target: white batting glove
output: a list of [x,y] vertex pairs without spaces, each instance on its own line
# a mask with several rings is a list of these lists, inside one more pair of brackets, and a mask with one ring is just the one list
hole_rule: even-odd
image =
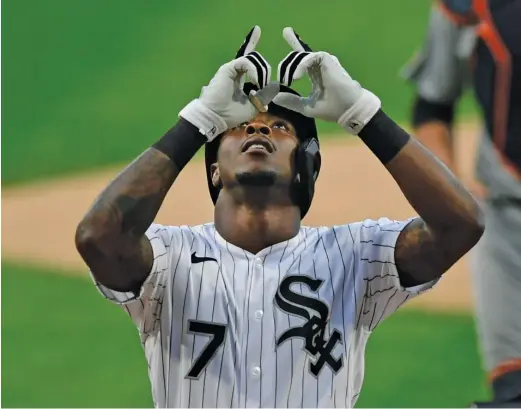
[[[270,83],[271,67],[263,57],[254,50],[260,38],[261,32],[260,27],[255,26],[248,34],[235,59],[221,66],[208,85],[202,88],[200,97],[192,101],[180,111],[179,116],[196,126],[200,131],[210,141],[223,132],[253,118],[259,111],[249,99],[254,95],[264,107],[268,105],[278,93],[280,86],[275,82]],[[252,91],[248,97],[243,91],[243,87],[246,77],[259,88],[259,92]]]
[[340,124],[348,132],[356,136],[381,107],[380,99],[369,91],[361,87],[359,83],[352,79],[341,65],[336,57],[326,52],[312,52],[311,48],[299,38],[292,28],[288,27],[283,30],[283,36],[294,51],[287,55],[280,63],[278,67],[278,79],[280,83],[290,86],[293,81],[300,79],[307,73],[312,82],[312,90],[309,96],[301,97],[283,92],[274,98],[274,102],[291,110],[299,112],[306,116]]

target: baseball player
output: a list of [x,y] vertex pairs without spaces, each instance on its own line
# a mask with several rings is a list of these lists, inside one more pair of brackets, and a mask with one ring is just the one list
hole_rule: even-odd
[[[353,407],[360,392],[364,373],[364,350],[369,336],[379,323],[409,299],[432,287],[445,271],[477,243],[483,231],[481,212],[475,200],[446,167],[383,112],[378,97],[355,82],[335,57],[325,52],[314,52],[288,27],[282,34],[293,50],[278,66],[278,82],[270,82],[271,66],[255,49],[260,37],[260,27],[254,27],[234,59],[222,66],[198,97],[181,110],[177,124],[125,169],[98,197],[77,228],[76,243],[103,296],[123,306],[137,325],[148,363],[154,403],[157,407]],[[349,133],[357,135],[386,167],[420,216],[397,222],[384,218],[328,227],[305,227],[300,224],[310,207],[321,162],[315,119],[336,122]],[[203,144],[209,191],[215,204],[215,222],[196,226],[166,226],[152,223],[165,196],[184,166]],[[304,77],[311,79],[313,92],[303,98],[288,86]]]
[[431,12],[427,41],[423,51],[406,72],[407,77],[415,84],[416,96],[412,117],[416,137],[451,168],[455,167],[452,133],[453,113],[460,95],[467,84],[471,84],[483,116],[484,126],[479,144],[476,170],[477,180],[475,193],[483,199],[483,207],[487,223],[487,231],[471,255],[471,269],[474,285],[476,320],[484,366],[494,394],[492,405],[496,407],[511,404],[521,407],[521,28],[521,2],[517,0],[447,0],[436,3]]

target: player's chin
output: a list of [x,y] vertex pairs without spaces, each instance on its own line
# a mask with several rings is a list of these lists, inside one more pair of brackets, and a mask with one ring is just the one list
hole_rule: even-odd
[[245,169],[238,171],[235,175],[235,179],[240,185],[247,186],[267,187],[272,186],[276,184],[278,176],[276,171],[267,167],[262,169]]

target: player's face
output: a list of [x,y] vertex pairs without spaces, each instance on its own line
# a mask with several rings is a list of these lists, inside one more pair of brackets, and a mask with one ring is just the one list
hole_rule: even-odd
[[252,120],[226,132],[221,141],[218,153],[218,162],[214,169],[214,183],[220,183],[225,186],[235,184],[263,186],[276,185],[290,185],[295,176],[293,163],[294,154],[298,144],[295,128],[289,121],[268,113],[260,113]]

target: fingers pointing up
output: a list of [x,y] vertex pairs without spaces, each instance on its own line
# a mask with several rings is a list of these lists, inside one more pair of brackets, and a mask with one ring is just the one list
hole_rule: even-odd
[[[300,75],[296,75],[297,70],[303,61],[312,51],[308,44],[307,45],[290,26],[283,29],[283,37],[290,46],[293,51],[284,58],[280,63],[278,67],[277,78],[279,82],[290,87],[294,79],[297,79],[302,76],[302,73],[297,73]],[[298,70],[302,72],[302,69]]]
[[304,42],[303,42],[293,28],[289,27],[283,28],[283,37],[293,50],[299,52],[310,52],[313,50]]
[[[237,52],[235,58],[237,61],[237,67],[245,68],[251,81],[260,88],[262,88],[268,84],[271,76],[271,67],[265,58],[255,50],[261,35],[261,30],[259,26],[254,26],[247,35],[243,43]],[[241,79],[241,87],[244,82],[244,76]]]
[[254,26],[247,35],[243,43],[237,52],[235,59],[246,55],[254,51],[255,51],[257,45],[260,39],[261,34],[261,30],[259,26]]

